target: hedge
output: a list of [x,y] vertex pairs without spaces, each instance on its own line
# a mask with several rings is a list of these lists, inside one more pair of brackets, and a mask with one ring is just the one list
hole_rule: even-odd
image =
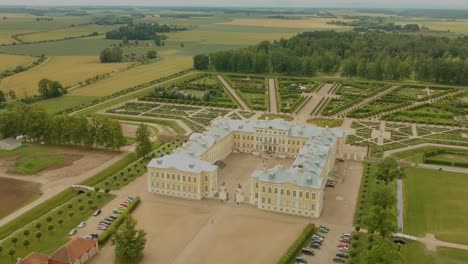
[[112,235],[116,233],[119,227],[123,222],[124,220],[124,216],[130,214],[137,207],[140,202],[140,198],[141,197],[137,196],[132,203],[130,203],[128,207],[121,213],[123,214],[118,215],[117,219],[114,221],[112,223],[107,229],[99,235],[98,239],[98,243],[99,245],[103,245],[110,239]]
[[11,221],[5,224],[0,227],[0,239],[3,239],[14,232],[35,220],[59,206],[65,203],[76,196],[78,194],[73,188],[69,188],[52,197],[28,211]]
[[283,255],[277,263],[280,264],[289,264],[293,262],[303,247],[305,247],[308,242],[308,241],[311,236],[316,230],[315,225],[313,224],[308,224],[305,228],[301,234],[296,240]]

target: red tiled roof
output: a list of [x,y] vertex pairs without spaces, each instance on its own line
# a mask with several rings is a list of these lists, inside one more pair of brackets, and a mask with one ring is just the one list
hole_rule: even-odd
[[96,246],[96,241],[94,240],[77,237],[70,241],[66,245],[59,249],[50,256],[50,259],[60,261],[67,263],[71,263],[75,260],[81,257],[84,253],[88,251],[92,248]]
[[48,264],[48,262],[49,256],[44,254],[38,253],[33,252],[21,260],[18,264]]

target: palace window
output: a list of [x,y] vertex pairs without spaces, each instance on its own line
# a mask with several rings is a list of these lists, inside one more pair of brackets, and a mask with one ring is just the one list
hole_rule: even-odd
[[282,188],[280,191],[281,195],[285,194],[284,193],[284,190]]
[[278,190],[275,186],[274,193],[277,194],[278,192]]
[[180,175],[177,175],[177,180],[180,181]]
[[262,203],[265,203],[265,197],[262,197]]
[[208,190],[208,186],[205,186],[205,192],[209,191]]
[[258,197],[258,193],[256,191],[255,196],[256,200]]
[[256,182],[255,185],[256,188],[258,188],[258,182]]
[[265,192],[266,190],[265,186],[262,187],[262,192]]
[[315,193],[312,193],[312,200],[315,200]]
[[312,210],[315,210],[315,204],[312,205]]
[[185,175],[183,175],[182,180],[184,183],[186,179],[185,176]]
[[290,196],[290,190],[287,190],[287,194],[286,192],[287,196]]
[[205,181],[208,181],[208,177],[209,176],[205,175]]
[[196,177],[192,178],[194,179],[194,183],[198,182],[197,181],[197,178]]
[[294,189],[293,193],[293,197],[296,197],[296,191]]
[[302,191],[299,191],[299,198],[302,198]]
[[306,192],[306,197],[308,200],[309,196],[309,192]]
[[188,182],[191,182],[191,177],[189,175],[188,179]]
[[271,187],[268,187],[268,193],[271,193]]
[[271,204],[271,198],[268,198],[268,204]]

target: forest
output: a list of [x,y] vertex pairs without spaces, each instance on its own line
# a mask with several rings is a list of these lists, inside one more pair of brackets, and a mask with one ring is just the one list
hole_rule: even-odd
[[377,30],[393,32],[417,32],[421,30],[418,24],[408,24],[402,25],[396,24],[392,22],[387,22],[387,19],[383,17],[363,16],[346,16],[346,15],[342,17],[345,19],[352,19],[354,20],[349,22],[337,20],[339,21],[332,20],[332,21],[326,23],[329,24],[341,26],[349,26],[353,27],[353,30],[359,32],[364,32],[372,30]]
[[[464,38],[453,39],[438,37],[407,34],[391,33],[376,31],[362,33],[353,32],[317,31],[315,32],[305,32],[288,39],[282,39],[274,42],[264,41],[254,46],[235,50],[214,52],[209,54],[210,66],[218,71],[252,73],[271,73],[291,75],[313,76],[319,74],[331,75],[340,74],[345,77],[350,78],[355,77],[379,80],[413,80],[449,84],[468,85],[468,39]],[[203,56],[196,56],[193,65],[197,65],[196,59],[203,59]]]
[[131,24],[124,26],[119,27],[118,29],[110,31],[106,33],[106,39],[113,39],[120,40],[124,39],[131,40],[154,40],[157,33],[166,33],[174,31],[181,31],[188,30],[188,28],[180,26],[174,26],[165,24],[161,25],[157,23],[140,23],[136,24]]

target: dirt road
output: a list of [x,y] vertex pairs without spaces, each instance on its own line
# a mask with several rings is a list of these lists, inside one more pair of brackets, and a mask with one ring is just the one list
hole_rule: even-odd
[[278,113],[278,104],[277,97],[275,80],[273,79],[269,79],[269,86],[268,90],[269,98],[269,111],[272,113]]
[[242,98],[238,95],[234,88],[233,89],[230,85],[222,76],[218,75],[217,77],[221,82],[226,89],[232,97],[236,100],[243,110],[247,111],[251,111],[250,107],[246,104]]

